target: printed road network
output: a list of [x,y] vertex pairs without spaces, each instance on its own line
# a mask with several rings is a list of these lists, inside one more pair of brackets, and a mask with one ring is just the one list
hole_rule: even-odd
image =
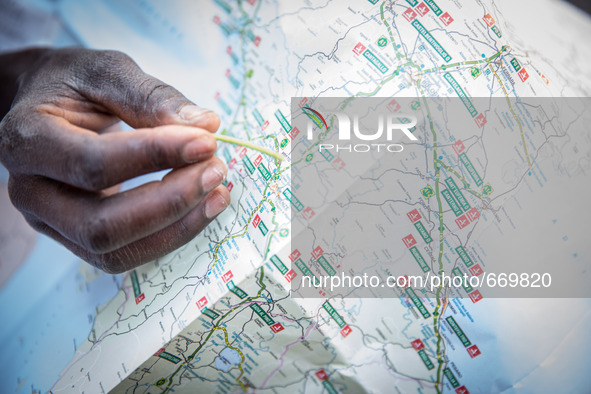
[[[96,309],[91,334],[78,348],[52,388],[53,393],[73,391],[143,393],[180,392],[477,392],[571,390],[589,386],[589,379],[579,366],[588,362],[589,341],[573,346],[590,317],[585,299],[567,304],[555,299],[496,299],[468,285],[456,289],[438,288],[431,293],[396,287],[389,297],[363,298],[317,289],[315,298],[295,298],[291,284],[300,277],[385,271],[376,261],[407,261],[420,273],[480,276],[510,255],[511,259],[533,261],[561,259],[567,272],[581,276],[589,249],[572,206],[583,206],[591,139],[569,124],[582,120],[582,112],[556,113],[560,97],[586,97],[591,91],[589,75],[573,74],[586,69],[587,53],[569,58],[578,49],[572,36],[591,31],[591,23],[562,3],[430,0],[326,0],[299,2],[216,0],[207,5],[184,7],[185,18],[178,15],[178,7],[166,7],[150,1],[134,10],[149,20],[159,18],[178,33],[178,40],[200,39],[191,15],[202,15],[211,45],[224,49],[223,69],[218,58],[210,68],[223,81],[212,100],[222,118],[222,133],[264,146],[286,157],[282,161],[249,149],[219,142],[219,155],[229,167],[226,185],[232,196],[231,206],[196,239],[172,254],[125,274],[117,295]],[[327,117],[323,133],[310,142],[295,122],[290,97],[299,97],[298,105],[311,107],[319,97],[383,98],[384,110],[413,112],[421,120],[414,133],[418,140],[405,146],[388,169],[368,160],[365,174],[348,173],[352,165],[334,152],[319,152],[318,144],[336,128],[334,117]],[[327,185],[327,199],[338,200],[343,212],[336,214],[300,192],[303,181],[312,177]],[[350,245],[359,232],[388,246],[370,251],[352,250]],[[309,229],[307,247],[291,248],[296,222]],[[436,99],[456,100],[463,110],[448,118]],[[552,9],[539,21],[520,17],[541,7]],[[539,322],[550,309],[560,317],[540,329]],[[366,217],[355,216],[355,206],[371,206],[375,213]],[[536,108],[520,105],[520,99],[545,97]],[[570,190],[559,208],[548,210],[563,190]],[[538,226],[548,226],[542,235],[529,237]],[[576,18],[571,25],[562,23],[557,15]],[[349,266],[344,256],[354,257],[357,264]],[[201,91],[197,85],[187,88],[197,96]],[[350,230],[335,236],[334,227]],[[380,193],[380,185],[387,185],[389,194]],[[537,349],[528,353],[527,343]]]

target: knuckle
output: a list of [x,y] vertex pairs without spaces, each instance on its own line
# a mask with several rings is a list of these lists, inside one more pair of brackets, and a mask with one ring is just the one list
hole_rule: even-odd
[[169,152],[166,150],[162,141],[165,141],[165,136],[159,132],[155,132],[147,138],[145,143],[141,145],[143,150],[142,155],[143,157],[147,158],[147,169],[149,170],[166,168],[167,157],[169,157],[171,152]]
[[167,103],[173,102],[182,96],[177,90],[161,81],[146,75],[142,82],[140,84],[140,89],[139,91],[140,97],[137,103],[139,107],[138,110],[144,113],[151,113],[155,118],[160,119],[168,115],[174,109],[168,108]]
[[16,176],[10,174],[9,181],[7,186],[9,198],[14,207],[20,211],[24,211],[30,205],[29,203],[32,193],[27,193],[28,186],[28,181],[24,177]]
[[108,220],[98,215],[93,215],[81,224],[80,235],[81,236],[80,243],[90,252],[96,254],[104,254],[110,252],[114,246],[114,241]]
[[9,198],[11,202],[19,211],[22,207],[22,193],[20,193],[20,182],[17,181],[14,176],[10,176],[9,181],[7,186]]
[[111,63],[120,64],[135,65],[135,63],[131,57],[125,53],[120,51],[114,50],[104,50],[102,51],[98,51],[98,55],[103,58],[107,62]]
[[77,75],[78,88],[86,93],[95,100],[104,101],[115,92],[116,87],[127,86],[125,82],[131,79],[140,72],[139,67],[129,56],[122,52],[111,50],[88,50],[78,61],[76,65],[79,71]]
[[143,104],[149,102],[153,95],[164,89],[170,89],[170,87],[162,82],[144,73],[133,59],[123,52],[111,50],[96,51],[94,60],[98,67],[98,71],[102,78],[108,77],[112,79],[116,82],[122,83],[124,86],[133,85],[140,95],[143,100],[135,100]]
[[0,162],[8,168],[19,167],[20,162],[19,158],[23,145],[23,138],[20,133],[27,128],[25,124],[27,117],[21,115],[20,109],[15,107],[7,113],[0,123]]
[[71,182],[75,185],[87,190],[96,191],[101,190],[109,186],[105,174],[105,162],[99,147],[95,146],[91,149],[84,149],[72,152],[65,161],[65,166],[64,173],[69,175]]
[[188,190],[184,190],[179,193],[175,193],[169,202],[168,206],[172,215],[177,218],[184,216],[187,212],[195,203],[196,198],[195,194]]
[[177,222],[179,226],[175,226],[175,238],[180,240],[185,239],[190,234],[194,234],[195,232],[192,228],[188,221],[187,217],[183,217],[182,219]]
[[30,215],[23,215],[26,221],[35,231],[39,232],[48,236],[52,236],[51,235],[48,230],[48,226],[44,223]]
[[125,73],[135,69],[140,69],[130,56],[122,52],[114,50],[92,50],[87,58],[89,71],[106,76],[120,74],[125,75]]

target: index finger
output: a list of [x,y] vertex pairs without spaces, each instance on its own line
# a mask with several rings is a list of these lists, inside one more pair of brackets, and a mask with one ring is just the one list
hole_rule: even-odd
[[3,160],[12,171],[27,174],[41,175],[86,190],[101,190],[137,176],[166,169],[182,167],[212,157],[217,149],[216,141],[208,131],[194,127],[171,125],[102,134],[98,134],[71,124],[62,118],[45,114],[38,114],[30,117],[20,130],[8,130],[10,147],[2,150],[9,153]]

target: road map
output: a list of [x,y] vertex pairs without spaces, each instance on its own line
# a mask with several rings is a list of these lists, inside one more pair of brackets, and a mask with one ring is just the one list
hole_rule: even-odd
[[[175,252],[122,275],[110,276],[77,261],[64,275],[55,297],[20,318],[27,332],[1,332],[3,338],[14,337],[2,361],[16,360],[2,378],[15,391],[148,393],[197,392],[406,393],[583,392],[589,389],[591,303],[587,288],[591,250],[585,228],[591,217],[588,208],[591,137],[583,127],[588,123],[591,47],[583,42],[591,33],[591,20],[564,3],[551,1],[357,0],[166,2],[58,1],[60,14],[83,43],[91,47],[120,49],[130,54],[144,69],[176,87],[193,100],[218,112],[222,119],[221,133],[248,140],[283,154],[283,162],[241,147],[219,143],[218,153],[229,169],[226,184],[232,199],[230,207],[199,236]],[[418,141],[407,145],[391,168],[369,161],[354,185],[338,179],[351,175],[339,153],[323,154],[307,138],[304,126],[295,127],[301,107],[318,108],[319,98],[375,98],[393,113],[400,107],[422,119],[425,127],[413,131]],[[295,285],[304,277],[374,272],[379,261],[407,261],[422,274],[444,273],[480,277],[501,261],[527,271],[550,260],[574,285],[540,296],[507,298],[465,285],[448,293],[439,287],[430,292],[402,287],[386,295],[371,296],[314,288],[312,297]],[[315,176],[346,214],[341,215],[306,197],[304,184]],[[79,298],[80,323],[67,332],[58,333],[61,324],[68,325],[69,300]],[[364,254],[352,246],[361,234],[389,245]],[[468,118],[470,127],[452,128],[456,119],[436,104],[438,98],[458,105],[457,118]],[[370,214],[355,214],[357,204],[373,207]],[[43,336],[33,329],[51,320]],[[48,365],[41,379],[36,371],[43,363]],[[340,227],[342,239],[331,232]]]

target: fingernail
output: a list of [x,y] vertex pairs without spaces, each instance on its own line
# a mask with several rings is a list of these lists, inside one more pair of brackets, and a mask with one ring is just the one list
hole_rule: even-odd
[[206,114],[210,112],[209,110],[199,107],[195,105],[187,105],[182,107],[179,113],[180,118],[188,122],[193,122],[204,116]]
[[218,115],[210,110],[193,105],[187,105],[179,110],[179,116],[183,121],[192,126],[196,127],[200,127],[208,130],[213,132],[219,128],[220,123],[220,119]]
[[201,180],[203,189],[206,193],[211,190],[220,184],[225,180],[226,176],[225,168],[223,168],[221,164],[215,163],[206,168],[203,174]]
[[216,140],[211,136],[207,134],[204,134],[186,144],[183,149],[182,156],[183,160],[188,163],[196,162],[212,156],[216,150],[217,146]]
[[208,219],[212,219],[228,207],[228,203],[219,193],[215,193],[214,195],[209,198],[206,202],[205,207],[205,214]]

